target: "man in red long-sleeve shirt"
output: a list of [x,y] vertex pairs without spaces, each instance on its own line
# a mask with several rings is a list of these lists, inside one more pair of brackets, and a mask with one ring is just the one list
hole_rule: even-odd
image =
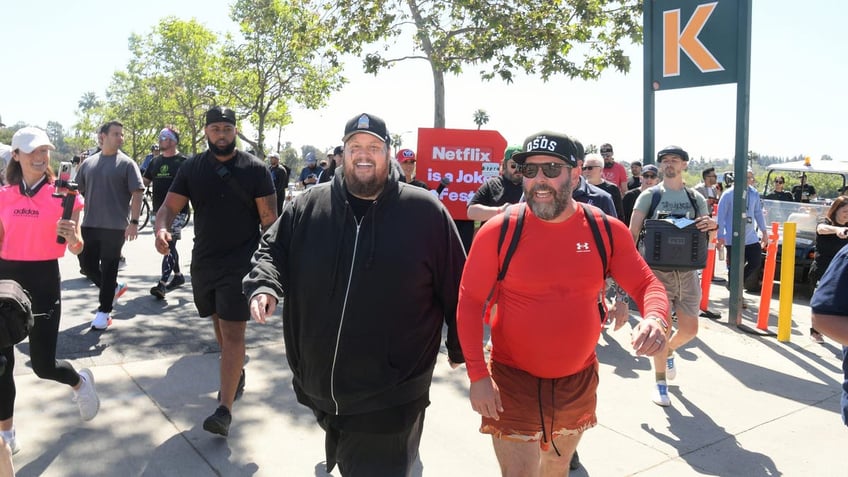
[[[579,174],[575,144],[567,135],[544,131],[525,139],[523,151],[512,156],[522,169],[527,210],[518,245],[502,282],[496,280],[512,234],[508,234],[498,257],[498,238],[505,213],[494,217],[480,229],[471,248],[461,282],[457,317],[458,329],[471,382],[470,396],[473,409],[482,415],[481,432],[493,435],[493,444],[503,475],[569,475],[569,461],[584,430],[596,424],[597,359],[595,349],[601,330],[597,315],[597,298],[604,286],[605,269],[588,220],[595,220],[571,199],[571,187]],[[628,230],[620,221],[610,220],[614,250],[607,263],[610,274],[636,301],[645,318],[633,328],[632,343],[637,354],[651,356],[665,347],[668,305],[664,288],[637,252]],[[499,307],[490,321],[493,347],[488,367],[481,347],[487,301],[492,291]],[[599,225],[604,242],[608,241],[603,224]],[[623,326],[627,319],[616,320],[616,328]]]

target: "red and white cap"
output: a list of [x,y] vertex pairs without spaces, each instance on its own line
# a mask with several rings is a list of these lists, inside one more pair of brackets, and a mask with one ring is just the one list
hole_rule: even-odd
[[400,163],[414,161],[416,160],[416,156],[414,151],[410,149],[401,149],[396,153],[396,158]]

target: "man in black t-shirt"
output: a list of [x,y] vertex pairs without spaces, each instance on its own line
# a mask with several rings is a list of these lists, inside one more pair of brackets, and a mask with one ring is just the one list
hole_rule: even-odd
[[242,289],[242,279],[251,270],[251,257],[258,247],[260,236],[276,219],[276,195],[269,171],[263,162],[251,155],[234,148],[237,133],[235,111],[217,106],[207,111],[204,131],[210,148],[205,152],[188,159],[182,164],[156,217],[156,250],[163,254],[168,254],[171,235],[167,227],[190,200],[194,211],[195,235],[191,266],[192,286],[195,304],[201,317],[211,317],[221,352],[219,408],[202,423],[204,430],[227,437],[232,417],[231,412],[233,402],[244,390],[245,329],[249,316],[248,304]]
[[[167,127],[161,130],[158,137],[160,154],[155,156],[143,173],[143,179],[145,186],[153,186],[152,203],[153,210],[157,211],[164,201],[179,168],[187,158],[178,151],[179,134],[173,129]],[[167,292],[179,287],[185,283],[185,279],[180,270],[179,261],[179,256],[176,245],[181,236],[181,229],[187,218],[188,206],[180,212],[172,223],[170,229],[172,239],[169,243],[169,253],[163,257],[161,267],[161,276],[157,284],[151,288],[150,294],[159,299],[164,299]],[[168,281],[173,271],[173,278],[169,283]]]
[[469,203],[467,213],[470,220],[477,221],[486,221],[505,210],[509,205],[520,202],[523,194],[522,182],[523,176],[517,169],[517,164],[512,158],[513,154],[522,150],[522,146],[508,146],[504,153],[504,159],[502,163],[500,176],[488,179],[476,192]]
[[277,214],[280,214],[284,204],[289,181],[289,174],[287,169],[286,169],[279,163],[280,157],[278,153],[273,152],[268,155],[269,161],[269,169],[276,193],[277,203]]
[[816,198],[816,192],[815,187],[807,183],[807,177],[805,173],[802,173],[799,184],[792,187],[791,192],[796,202],[807,203]]

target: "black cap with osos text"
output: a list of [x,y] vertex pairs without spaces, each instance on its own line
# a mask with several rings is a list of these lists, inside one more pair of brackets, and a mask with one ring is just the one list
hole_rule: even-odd
[[578,152],[573,140],[566,134],[548,131],[542,131],[526,138],[524,142],[522,151],[513,154],[512,159],[519,164],[524,164],[527,158],[534,155],[543,155],[558,158],[564,161],[571,167],[576,167]]

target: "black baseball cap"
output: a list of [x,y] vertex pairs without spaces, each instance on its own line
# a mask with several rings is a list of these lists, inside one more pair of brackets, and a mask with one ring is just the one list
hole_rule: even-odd
[[366,133],[376,137],[383,141],[387,146],[391,145],[391,140],[384,121],[379,117],[365,113],[363,113],[354,117],[347,122],[345,126],[344,135],[341,141],[345,142],[353,135],[359,133]]
[[219,122],[225,122],[236,126],[236,116],[234,111],[229,108],[218,106],[214,106],[206,112],[205,119],[206,119],[205,126],[209,126],[211,124]]
[[548,156],[558,158],[564,161],[571,167],[576,167],[578,152],[573,140],[566,134],[548,131],[542,131],[526,138],[523,145],[523,151],[512,154],[512,159],[519,164],[523,164],[529,156],[538,155]]
[[334,150],[333,151],[333,155],[343,155],[344,148],[342,147],[344,146],[336,146]]
[[678,146],[673,145],[669,145],[664,148],[657,153],[657,161],[660,162],[662,157],[666,155],[673,154],[680,156],[683,161],[688,162],[689,160],[689,155],[685,150]]

